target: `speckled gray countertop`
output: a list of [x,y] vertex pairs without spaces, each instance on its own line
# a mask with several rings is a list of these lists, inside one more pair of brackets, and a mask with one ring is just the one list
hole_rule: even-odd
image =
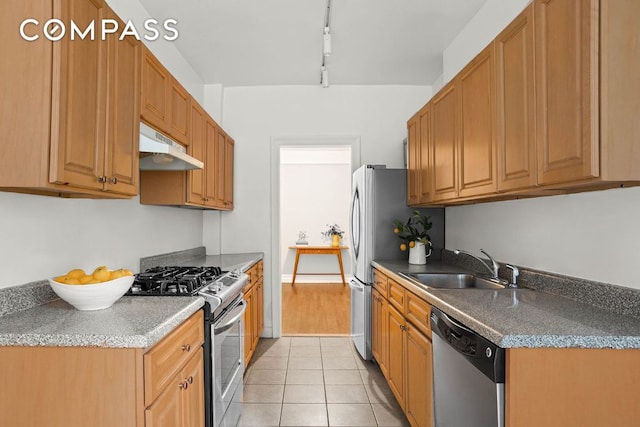
[[[39,281],[11,288],[0,289],[0,346],[82,346],[120,348],[150,348],[203,306],[205,300],[201,297],[171,297],[127,296],[121,298],[108,309],[92,311],[80,311],[58,298],[51,290],[47,281]],[[264,257],[262,253],[227,254],[207,256],[204,247],[147,257],[140,260],[141,271],[159,265],[219,266],[224,270],[240,269],[244,271]]]
[[431,262],[425,265],[411,265],[405,262],[374,261],[373,265],[427,300],[431,304],[499,346],[505,348],[527,347],[640,349],[640,318],[597,307],[554,294],[525,288],[492,290],[486,289],[440,289],[430,288],[405,279],[395,273],[402,272],[470,272],[464,268],[439,262]]
[[92,311],[79,311],[61,299],[22,311],[3,316],[0,323],[0,346],[51,346],[129,348],[148,348],[152,346],[202,307],[204,303],[203,297],[138,297],[124,296],[108,309]]

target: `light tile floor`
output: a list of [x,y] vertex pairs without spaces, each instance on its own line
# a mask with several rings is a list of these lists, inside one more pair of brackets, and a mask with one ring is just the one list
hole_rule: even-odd
[[363,362],[357,353],[349,337],[285,337],[278,339],[261,339],[253,359],[248,368],[245,377],[243,412],[239,426],[267,427],[292,426],[405,427],[409,424],[377,366],[371,362]]

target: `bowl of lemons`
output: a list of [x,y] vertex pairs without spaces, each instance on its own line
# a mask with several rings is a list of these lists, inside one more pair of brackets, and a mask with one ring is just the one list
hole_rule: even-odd
[[49,280],[51,288],[59,297],[79,310],[87,311],[105,309],[111,306],[124,295],[134,281],[133,273],[125,269],[110,270],[105,266],[99,266],[90,274],[81,269],[73,269],[66,274]]

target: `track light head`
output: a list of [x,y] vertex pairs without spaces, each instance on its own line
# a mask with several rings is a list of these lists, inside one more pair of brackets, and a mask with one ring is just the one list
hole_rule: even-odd
[[327,71],[326,67],[322,66],[321,69],[321,83],[323,88],[328,88],[329,86],[328,69]]
[[324,27],[323,40],[323,55],[326,57],[330,55],[332,46],[331,45],[331,38],[330,29],[328,26]]

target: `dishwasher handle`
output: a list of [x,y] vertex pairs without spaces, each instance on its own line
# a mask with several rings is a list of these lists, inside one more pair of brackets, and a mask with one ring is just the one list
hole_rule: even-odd
[[441,338],[445,344],[462,356],[495,383],[504,383],[505,379],[505,350],[489,341],[475,332],[433,306],[431,309],[430,324],[434,339]]

